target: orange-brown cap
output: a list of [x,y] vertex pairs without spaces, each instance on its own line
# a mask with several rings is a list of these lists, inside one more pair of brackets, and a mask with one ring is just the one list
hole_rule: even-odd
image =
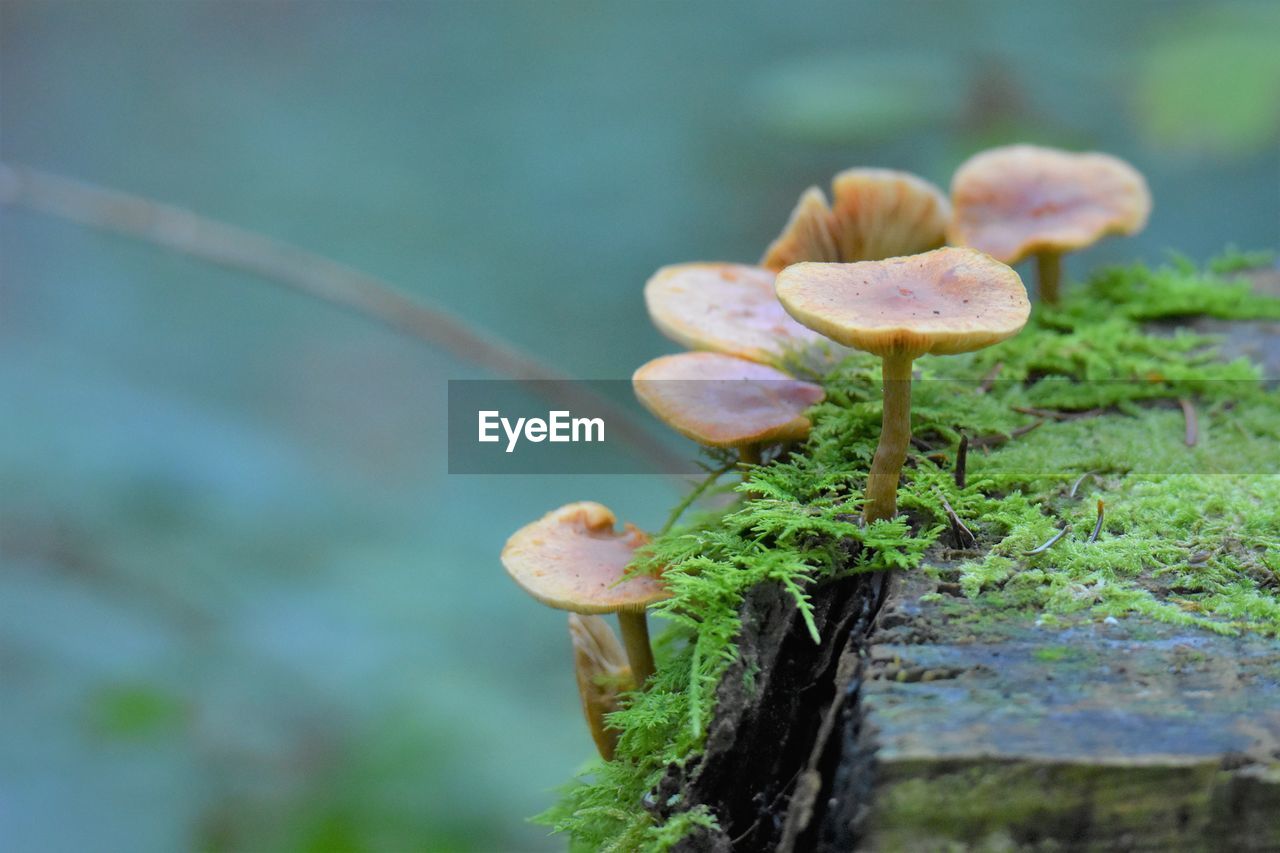
[[1077,153],[1029,145],[1015,145],[985,150],[966,161],[955,173],[952,183],[952,199],[955,211],[948,237],[951,243],[976,248],[1005,263],[1015,263],[1033,253],[1069,251],[1085,247],[1110,234],[1135,234],[1145,226],[1152,204],[1145,180],[1135,168],[1118,158],[1102,153]]
[[571,613],[568,618],[574,656],[575,674],[583,710],[590,731],[600,753],[605,760],[613,760],[620,731],[608,726],[605,717],[619,708],[619,694],[635,689],[634,679],[623,648],[610,627],[601,617]]
[[943,246],[951,216],[950,205],[944,193],[934,185],[911,173],[885,169],[856,168],[842,172],[834,178],[832,214],[840,260],[847,262],[882,259],[918,253]]
[[782,234],[766,252],[761,266],[778,271],[793,263],[834,261],[855,262],[912,254],[939,247],[944,243],[951,213],[947,197],[934,185],[911,173],[886,169],[856,168],[839,173],[833,181],[833,204],[829,207],[821,191],[814,186],[803,194]]
[[687,347],[726,353],[760,362],[776,362],[789,349],[800,349],[817,342],[819,337],[793,320],[781,307],[774,293],[774,273],[757,267],[726,263],[693,263],[663,267],[649,280],[645,288],[646,305],[656,327],[666,336]]
[[805,191],[794,209],[782,233],[767,249],[760,265],[769,270],[776,272],[793,263],[805,261],[840,261],[836,240],[832,231],[831,210],[821,189],[815,186]]
[[699,352],[663,356],[645,364],[633,374],[633,387],[638,398],[650,411],[678,432],[706,446],[721,447],[742,447],[760,443],[794,441],[806,437],[811,426],[804,411],[824,398],[824,391],[819,385],[794,379],[782,372],[768,366],[722,354]]
[[840,343],[879,355],[904,354],[914,357],[927,353],[950,354],[980,349],[1015,335],[1025,325],[1031,309],[1024,286],[1015,270],[973,249],[945,248],[917,255],[848,264],[805,263],[793,265],[778,275],[777,293],[786,310],[801,323]]
[[537,600],[551,607],[587,614],[627,611],[639,612],[649,605],[669,596],[658,578],[643,576],[622,580],[636,549],[649,540],[644,533],[628,523],[621,532],[615,531],[616,518],[609,509],[595,502],[579,502],[566,505],[523,527],[510,537],[502,551],[502,563],[515,582]]

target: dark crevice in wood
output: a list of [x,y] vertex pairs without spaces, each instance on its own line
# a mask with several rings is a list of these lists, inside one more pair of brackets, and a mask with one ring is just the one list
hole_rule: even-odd
[[743,629],[739,638],[739,656],[721,681],[705,750],[692,766],[671,769],[651,801],[679,803],[676,809],[707,805],[720,823],[719,831],[700,831],[685,839],[676,849],[684,851],[725,851],[784,850],[784,835],[796,850],[812,849],[827,780],[841,761],[842,743],[849,716],[857,716],[857,675],[865,641],[886,586],[884,574],[863,574],[828,581],[812,589],[811,600],[821,642],[815,644],[790,594],[775,584],[755,589],[742,604]]

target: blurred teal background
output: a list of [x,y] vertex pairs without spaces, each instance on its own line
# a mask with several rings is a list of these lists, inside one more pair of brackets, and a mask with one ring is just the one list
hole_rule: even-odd
[[[504,577],[496,556],[509,532],[567,500],[598,499],[643,526],[656,527],[683,486],[660,477],[464,478],[445,474],[445,380],[485,376],[462,362],[258,280],[31,213],[2,210],[0,229],[0,849],[17,851],[322,850],[535,850],[564,846],[526,822],[593,750],[578,713],[563,615],[532,604]],[[1021,140],[1109,150],[1148,174],[1157,204],[1148,231],[1071,259],[1072,271],[1177,249],[1201,259],[1229,244],[1275,249],[1280,236],[1280,5],[1196,2],[698,3],[163,2],[0,0],[0,157],[190,208],[333,257],[403,286],[583,377],[624,378],[644,360],[673,349],[647,325],[639,288],[659,264],[698,259],[754,260],[780,228],[801,189],[853,164],[911,169],[945,186],[959,160],[984,145]]]

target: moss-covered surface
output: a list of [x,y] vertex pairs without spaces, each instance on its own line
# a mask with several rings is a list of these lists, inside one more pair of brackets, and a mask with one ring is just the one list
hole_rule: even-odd
[[1173,764],[1112,766],[1098,763],[1061,761],[1008,762],[962,760],[894,764],[880,778],[873,835],[866,841],[870,850],[938,850],[1005,851],[1021,849],[1139,849],[1190,850],[1209,849],[1205,839],[1215,839],[1211,849],[1270,850],[1280,847],[1280,831],[1276,822],[1257,819],[1268,812],[1260,807],[1280,794],[1280,778],[1262,773],[1235,774],[1210,759]]
[[1082,610],[1051,620],[987,611],[983,597],[964,598],[944,570],[906,575],[884,607],[870,640],[867,679],[861,692],[861,713],[877,753],[876,779],[864,836],[869,849],[1032,849],[1045,844],[1112,849],[1128,839],[1145,847],[1199,849],[1211,838],[1233,849],[1273,849],[1280,838],[1280,819],[1258,794],[1280,795],[1280,641],[1253,631],[1230,636],[1129,615],[1115,620]]
[[[644,800],[671,763],[687,763],[704,742],[718,680],[734,658],[740,605],[748,589],[771,580],[789,590],[803,614],[811,584],[835,574],[886,569],[931,572],[948,592],[971,605],[956,617],[970,620],[975,636],[994,620],[1054,623],[1138,614],[1146,621],[1220,635],[1276,636],[1280,626],[1280,394],[1263,383],[1258,367],[1244,360],[1223,361],[1209,337],[1153,331],[1148,324],[1166,317],[1280,318],[1280,300],[1256,295],[1229,275],[1257,259],[1234,255],[1201,272],[1182,262],[1156,271],[1139,266],[1103,271],[1068,296],[1062,310],[1038,309],[1021,336],[975,355],[919,360],[913,416],[917,446],[904,473],[898,519],[864,528],[858,523],[861,489],[879,432],[879,369],[874,359],[854,354],[823,375],[829,398],[811,412],[814,428],[806,444],[747,474],[740,501],[662,533],[635,567],[639,572],[663,566],[674,595],[657,610],[670,624],[660,643],[660,671],[646,691],[613,718],[623,733],[615,762],[590,764],[542,820],[570,835],[584,849],[662,849],[716,816],[695,807],[658,822]],[[962,435],[969,439],[967,483],[958,488],[952,471]],[[956,542],[947,505],[976,536],[976,542]],[[1051,547],[1029,556],[1066,524],[1072,531]],[[1091,543],[1100,500],[1105,504],[1104,524]],[[1189,409],[1197,423],[1194,446],[1187,446]]]

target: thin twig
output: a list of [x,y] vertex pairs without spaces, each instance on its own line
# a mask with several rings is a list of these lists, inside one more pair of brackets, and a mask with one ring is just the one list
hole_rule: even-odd
[[932,444],[917,436],[913,435],[910,439],[910,444],[921,451],[926,454],[931,453],[936,451],[936,449]]
[[1187,447],[1195,447],[1198,441],[1199,430],[1197,412],[1191,400],[1185,397],[1179,398],[1178,402],[1184,415],[1185,425],[1184,442]]
[[[834,683],[844,689],[838,689],[825,711],[814,738],[806,763],[778,794],[767,810],[760,810],[763,815],[773,811],[781,796],[795,784],[796,788],[789,803],[777,849],[780,853],[793,853],[798,837],[806,830],[813,815],[813,805],[823,786],[823,778],[818,769],[827,753],[832,736],[843,719],[843,707],[850,697],[854,683],[860,679],[862,666],[861,657],[851,639],[837,661]],[[750,835],[750,830],[731,841],[733,850]],[[759,816],[751,829],[761,821]],[[795,808],[802,800],[803,804],[800,809]]]
[[963,550],[977,547],[977,538],[963,522],[940,490],[934,490],[941,503],[948,517],[957,549]]
[[1094,528],[1091,534],[1087,539],[1087,543],[1095,543],[1103,528],[1104,520],[1104,501],[1100,498],[1097,502],[1097,520]]
[[1095,470],[1084,472],[1075,482],[1074,482],[1070,490],[1068,497],[1074,499],[1080,486],[1086,478],[1099,473]]
[[1022,406],[1013,406],[1012,409],[1017,412],[1043,418],[1061,421],[1068,421],[1099,416],[1106,413],[1107,409],[1102,407],[1081,411],[1063,411]]
[[968,434],[962,432],[956,455],[954,474],[954,480],[958,489],[962,490],[966,487],[967,467],[967,456],[969,444]]
[[696,487],[673,509],[665,523],[657,535],[662,536],[669,532],[687,509],[691,506],[724,474],[736,467],[738,463],[736,459],[710,472],[706,478]]
[[792,775],[784,786],[779,790],[770,803],[767,810],[760,810],[755,819],[741,834],[730,839],[730,849],[734,848],[753,833],[761,822],[764,813],[775,808],[784,796],[787,796],[792,787],[805,771],[805,767],[800,767]]
[[1049,540],[1037,547],[1031,550],[1023,552],[1026,556],[1039,554],[1048,550],[1056,544],[1069,533],[1072,525],[1068,524]]
[[976,437],[971,442],[971,446],[982,448],[999,445],[1013,439],[1027,434],[1044,425],[1046,420],[1039,420],[1033,423],[1013,430],[1008,435],[1000,434]]
[[669,450],[617,404],[525,351],[476,328],[440,307],[428,305],[379,279],[322,256],[183,209],[19,165],[0,163],[0,204],[20,207],[140,240],[228,268],[245,271],[378,322],[394,330],[426,342],[493,373],[518,380],[551,380],[535,386],[537,392],[602,416],[620,438],[658,464],[662,472],[675,473],[681,469]]

